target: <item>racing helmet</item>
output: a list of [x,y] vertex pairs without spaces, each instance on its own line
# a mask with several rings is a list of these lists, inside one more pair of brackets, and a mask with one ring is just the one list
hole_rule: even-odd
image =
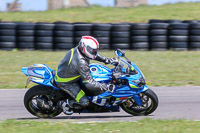
[[90,36],[82,36],[82,38],[79,43],[79,51],[85,56],[90,59],[95,59],[97,56],[97,52],[99,48],[99,43],[94,37]]

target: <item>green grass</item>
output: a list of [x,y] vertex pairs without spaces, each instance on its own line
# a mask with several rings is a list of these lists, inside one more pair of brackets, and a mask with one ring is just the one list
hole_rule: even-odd
[[[200,79],[199,77],[200,73],[199,69],[200,65],[200,51],[184,51],[180,52],[174,51],[160,51],[162,52],[156,51],[125,51],[128,58],[136,63],[141,69],[146,77],[146,81],[149,81],[151,86],[185,86],[187,85],[200,86]],[[33,64],[45,64],[53,69],[57,69],[56,68],[62,58],[65,56],[66,52],[62,52],[28,51],[0,51],[0,78],[1,76],[0,85],[0,89],[13,88],[24,88],[27,77],[21,72],[21,68],[25,66],[29,66]],[[101,54],[108,57],[115,57],[113,51],[100,51],[100,55]]]
[[0,122],[0,129],[1,133],[46,133],[44,132],[53,133],[105,133],[200,133],[199,127],[200,123],[199,121],[176,120],[158,120],[144,119],[136,122],[120,122],[100,123],[96,123],[94,122],[81,124],[65,122],[55,122],[39,121],[41,122],[35,121],[23,121],[9,120],[2,122]]
[[168,4],[160,6],[149,6],[145,5],[133,8],[124,8],[102,7],[98,7],[98,6],[82,8],[73,8],[56,10],[40,12],[14,12],[10,13],[6,12],[0,12],[0,19],[3,21],[17,21],[36,22],[40,21],[51,22],[58,21],[79,22],[102,22],[104,23],[109,22],[113,23],[120,22],[148,22],[149,19],[170,19],[191,20],[199,20],[200,14],[200,9],[199,11],[200,3],[179,3],[177,4]]

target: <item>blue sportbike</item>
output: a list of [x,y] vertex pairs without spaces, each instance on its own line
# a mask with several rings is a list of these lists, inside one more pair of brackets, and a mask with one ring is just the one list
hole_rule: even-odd
[[[90,93],[84,85],[80,79],[79,83],[81,88],[85,92],[88,97],[90,101],[89,106],[81,110],[73,110],[74,112],[81,113],[88,112],[86,113],[103,112],[119,112],[121,108],[126,112],[132,115],[146,115],[150,114],[156,110],[158,106],[158,98],[156,94],[146,85],[145,78],[143,74],[139,68],[125,56],[125,52],[119,49],[114,51],[118,59],[118,61],[113,64],[114,68],[111,69],[101,64],[94,63],[90,64],[89,68],[92,76],[96,81],[115,85],[115,89],[111,92],[106,91],[105,93],[95,96]],[[29,67],[23,67],[22,72],[28,77],[26,85],[27,87],[30,81],[31,81],[39,85],[31,87],[26,93],[24,97],[24,104],[27,110],[32,114],[36,116],[41,118],[45,118],[54,117],[62,113],[62,109],[58,105],[59,100],[71,99],[71,97],[62,90],[63,89],[58,88],[54,79],[55,71],[50,68],[44,64],[35,64]]]

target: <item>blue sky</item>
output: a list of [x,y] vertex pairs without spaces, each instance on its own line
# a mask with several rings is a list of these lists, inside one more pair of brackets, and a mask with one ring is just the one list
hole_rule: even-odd
[[[42,11],[47,9],[47,0],[19,0],[20,3],[22,3],[22,10],[25,11],[34,10],[38,11]],[[6,9],[6,3],[12,2],[15,0],[0,0],[0,9],[1,11],[5,11]]]
[[[20,3],[22,3],[22,10],[25,11],[42,11],[47,10],[47,0],[19,0]],[[200,2],[200,0],[148,0],[148,4],[153,5],[160,5],[168,3],[186,2]],[[91,4],[95,4],[105,6],[113,6],[114,4],[114,0],[88,0]],[[0,0],[0,11],[6,11],[6,3],[12,2],[14,0]]]
[[151,5],[160,5],[170,3],[174,4],[172,3],[185,2],[200,2],[200,0],[148,0],[148,3]]

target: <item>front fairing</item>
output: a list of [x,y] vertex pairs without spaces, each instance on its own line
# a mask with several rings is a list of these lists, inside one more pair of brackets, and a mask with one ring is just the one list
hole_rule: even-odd
[[131,61],[131,65],[135,68],[133,69],[137,69],[136,70],[140,75],[141,76],[145,79],[145,78],[142,72],[137,65],[132,62]]
[[130,88],[130,87],[125,85],[123,86],[118,87],[120,88],[116,88],[116,89],[112,95],[113,96],[118,98],[119,97],[128,97],[138,94],[147,90],[148,88],[149,90],[148,86],[144,85],[142,88],[138,89],[134,88]]
[[[128,80],[129,84],[129,87],[132,88],[142,89],[144,86],[145,85],[140,85],[141,83],[145,84],[145,78],[143,74],[139,68],[132,62],[131,65],[137,72],[138,73],[132,74],[122,74],[120,78],[119,76],[119,79],[124,79]],[[123,68],[122,71],[125,73],[126,73],[126,69]]]
[[[119,49],[115,51],[115,53],[120,61],[119,64],[116,68],[118,69],[118,67],[122,69],[122,73],[120,77],[118,78],[120,79],[124,79],[128,80],[130,88],[143,88],[145,84],[145,78],[143,74],[139,68],[125,56],[125,53]],[[125,69],[122,67],[125,65],[127,65],[127,68]],[[124,58],[126,59],[123,59]]]

